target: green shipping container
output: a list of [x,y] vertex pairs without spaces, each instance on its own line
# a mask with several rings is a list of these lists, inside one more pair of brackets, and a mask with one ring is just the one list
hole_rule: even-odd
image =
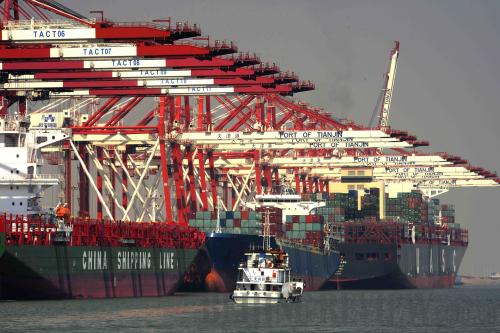
[[323,230],[322,225],[321,223],[313,223],[311,224],[312,226],[312,230],[310,231],[321,231]]

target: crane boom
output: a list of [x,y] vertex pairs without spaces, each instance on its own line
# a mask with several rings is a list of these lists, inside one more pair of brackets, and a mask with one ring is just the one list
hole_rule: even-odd
[[384,97],[383,96],[381,107],[379,119],[379,124],[378,129],[385,131],[389,129],[389,114],[391,105],[394,86],[396,76],[398,56],[399,56],[399,41],[395,41],[395,46],[390,55],[390,62],[388,71],[386,75],[386,82],[383,93]]

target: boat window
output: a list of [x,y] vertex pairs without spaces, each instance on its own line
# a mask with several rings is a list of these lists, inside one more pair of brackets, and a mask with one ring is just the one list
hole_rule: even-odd
[[355,171],[348,171],[348,176],[355,176],[356,175]]
[[5,134],[5,147],[17,147],[18,139],[19,135],[17,134]]
[[40,144],[45,142],[48,141],[47,137],[37,137],[37,144]]
[[366,256],[367,260],[371,261],[378,260],[378,253],[374,253],[376,252],[372,253],[367,253]]
[[358,260],[364,260],[364,254],[362,253],[355,253],[355,259]]
[[261,276],[264,276],[264,271],[261,271]]
[[390,260],[392,256],[391,255],[391,254],[387,252],[385,253],[384,254],[384,260],[386,261]]

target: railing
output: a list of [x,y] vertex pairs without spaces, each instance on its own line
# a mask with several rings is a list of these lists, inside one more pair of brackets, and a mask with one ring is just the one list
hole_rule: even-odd
[[[67,29],[88,28],[88,26],[74,21],[66,20],[53,20],[49,21],[35,20],[25,20],[13,21],[9,20],[5,25],[5,21],[3,25],[3,30],[20,30],[43,29]],[[88,19],[87,21],[92,24],[97,21],[94,19]]]
[[60,175],[56,174],[35,174],[37,175],[29,174],[0,174],[0,180],[14,180],[12,181],[19,180],[58,180],[58,179]]
[[428,244],[447,244],[461,246],[468,246],[468,233],[467,229],[449,228],[447,226],[421,225],[414,225],[415,229],[413,232],[413,227],[405,223],[391,222],[372,222],[368,223],[358,222],[336,222],[334,223],[329,223],[330,231],[333,238],[342,242],[362,244],[366,243],[385,244],[401,244],[405,243]]
[[[196,249],[203,245],[205,238],[205,234],[191,227],[157,222],[147,222],[143,223],[115,221],[101,221],[77,218],[72,218],[64,224],[68,227],[73,227],[67,246],[131,246],[143,248],[189,248]],[[49,216],[37,218],[26,218],[22,216],[2,215],[0,219],[0,232],[5,232],[5,241],[7,245],[16,245],[20,246],[27,245],[48,246],[53,244],[58,232],[54,217]],[[133,241],[128,245],[124,244],[123,240]]]

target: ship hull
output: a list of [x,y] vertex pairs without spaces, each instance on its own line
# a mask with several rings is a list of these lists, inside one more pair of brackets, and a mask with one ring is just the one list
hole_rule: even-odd
[[[205,254],[198,257],[206,261],[197,260],[196,265],[196,274],[200,277],[197,283],[184,283],[179,289],[183,291],[198,291],[231,292],[235,289],[239,264],[244,260],[246,251],[252,247],[262,247],[262,237],[255,235],[220,233],[214,233],[210,234],[206,234],[206,243],[202,250]],[[306,282],[306,286],[305,290],[311,291],[320,289],[334,273],[337,269],[339,264],[339,257],[338,252],[332,252],[327,255],[301,248],[290,246],[282,246],[284,251],[288,253],[293,274],[302,277]],[[278,247],[275,239],[271,237],[271,247]]]
[[327,283],[329,278],[335,273],[339,266],[340,258],[339,253],[333,251],[328,254],[305,249],[291,244],[283,243],[279,246],[289,255],[290,263],[289,263],[293,273],[303,278],[305,282],[305,290],[312,291],[319,290]]
[[325,284],[325,289],[404,289],[427,288],[453,288],[457,273],[466,250],[466,246],[457,246],[441,244],[403,244],[399,247],[395,244],[388,245],[374,244],[339,244],[338,249],[346,261],[345,265]]
[[172,294],[183,279],[184,275],[194,260],[198,250],[194,249],[117,247],[77,246],[54,245],[48,246],[18,245],[4,245],[0,253],[0,299],[36,299],[71,298],[97,298],[163,296]]

